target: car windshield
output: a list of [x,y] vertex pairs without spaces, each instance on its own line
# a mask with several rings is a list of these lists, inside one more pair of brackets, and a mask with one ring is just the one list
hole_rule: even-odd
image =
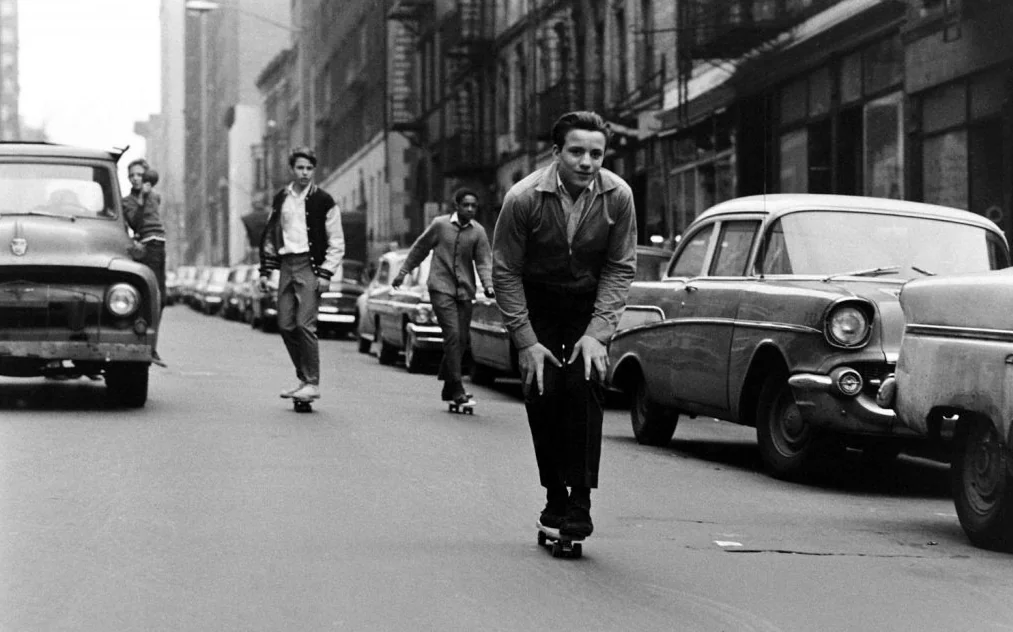
[[805,211],[787,214],[776,221],[768,233],[760,270],[765,274],[838,275],[884,276],[890,278],[908,279],[933,274],[951,274],[975,272],[1006,267],[1007,261],[1002,243],[981,227],[938,219],[878,213],[837,211]]
[[32,214],[71,218],[115,219],[117,214],[110,169],[96,166],[44,163],[2,163],[0,167],[0,215],[13,215]]

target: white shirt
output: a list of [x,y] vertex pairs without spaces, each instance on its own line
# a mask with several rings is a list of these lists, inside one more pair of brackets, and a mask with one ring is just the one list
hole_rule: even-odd
[[468,223],[461,223],[461,222],[456,211],[451,215],[451,222],[463,228],[470,225],[471,221],[470,219]]
[[293,187],[290,183],[287,188],[287,194],[281,208],[281,221],[283,244],[278,250],[278,254],[299,254],[309,252],[309,246],[305,204],[306,197],[311,188],[310,186],[305,187],[301,193],[296,193]]
[[595,184],[597,177],[593,178],[587,187],[580,192],[576,200],[573,199],[557,172],[557,184],[563,210],[566,218],[567,240],[571,245],[578,226],[581,219],[589,207],[594,197]]

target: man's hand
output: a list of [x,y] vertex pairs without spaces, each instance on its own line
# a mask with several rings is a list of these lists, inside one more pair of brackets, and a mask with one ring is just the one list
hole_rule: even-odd
[[398,273],[391,282],[391,287],[394,289],[399,289],[403,282],[405,275],[400,273]]
[[523,384],[526,391],[531,386],[533,381],[537,384],[539,394],[544,394],[544,363],[546,358],[557,367],[561,367],[562,363],[546,347],[539,343],[535,344],[520,350],[518,356]]
[[317,286],[316,290],[318,295],[323,293],[329,290],[330,286],[330,279],[320,276],[322,277],[317,277]]
[[583,357],[585,376],[585,380],[591,380],[591,371],[592,365],[597,372],[599,380],[603,380],[605,376],[608,365],[608,357],[606,347],[598,340],[590,336],[584,335],[578,341],[574,347],[572,355],[568,360],[568,364],[572,364],[579,357]]
[[495,293],[492,287],[485,287],[484,289],[484,293],[486,297],[491,299],[495,298]]

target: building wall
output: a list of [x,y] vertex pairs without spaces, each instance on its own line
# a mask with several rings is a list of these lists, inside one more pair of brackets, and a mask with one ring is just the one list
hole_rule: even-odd
[[17,0],[0,0],[0,140],[12,140],[20,138],[19,93],[18,36],[18,21]]
[[[388,160],[388,151],[384,133],[380,132],[343,164],[335,169],[318,184],[332,196],[341,210],[346,244],[346,259],[365,261],[375,254],[370,247],[370,241],[376,241],[377,231],[388,222],[380,216],[389,216],[391,194],[386,179]],[[370,240],[370,231],[373,232],[374,239]]]
[[228,135],[228,162],[229,166],[228,179],[228,253],[225,261],[227,265],[256,261],[256,258],[250,247],[246,232],[241,218],[254,208],[254,195],[255,189],[253,158],[250,150],[251,146],[259,143],[261,131],[263,127],[262,111],[259,105],[239,105],[235,107],[234,120]]
[[185,93],[183,42],[185,13],[184,6],[174,0],[162,0],[160,15],[161,35],[161,105],[160,130],[157,141],[153,139],[147,143],[149,161],[160,174],[159,188],[162,194],[162,218],[167,232],[167,269],[174,269],[185,261],[186,240],[188,232],[185,214],[185,186],[184,115]]

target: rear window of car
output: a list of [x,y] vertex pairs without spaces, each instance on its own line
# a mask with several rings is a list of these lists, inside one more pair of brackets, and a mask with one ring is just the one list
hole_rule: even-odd
[[92,165],[19,162],[15,163],[0,163],[0,215],[41,214],[78,218],[101,219],[113,219],[118,218],[111,169]]

